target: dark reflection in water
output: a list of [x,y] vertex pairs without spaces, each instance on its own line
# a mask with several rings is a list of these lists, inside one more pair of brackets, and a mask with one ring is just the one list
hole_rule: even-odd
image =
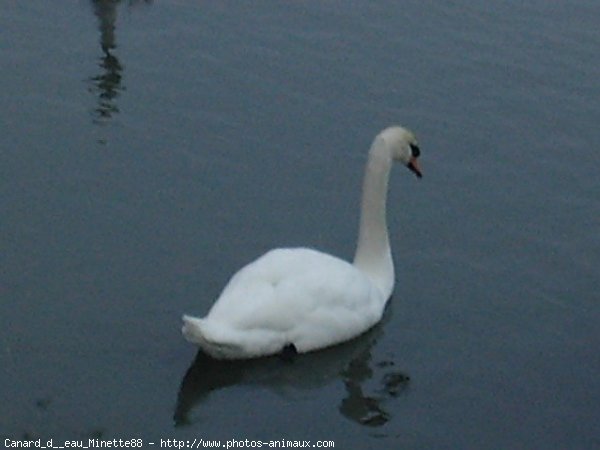
[[99,66],[101,70],[99,74],[89,78],[91,84],[90,89],[98,98],[98,104],[93,113],[95,123],[102,123],[108,120],[115,114],[119,112],[116,100],[120,94],[124,89],[122,85],[122,75],[123,67],[118,58],[113,54],[117,47],[116,42],[115,33],[117,13],[117,7],[120,2],[116,0],[93,0],[92,3],[95,14],[99,21],[100,37],[100,42],[103,54],[99,60]]
[[345,386],[347,395],[342,401],[338,410],[346,417],[365,426],[380,426],[386,423],[390,418],[389,414],[382,406],[382,401],[390,397],[396,397],[408,387],[409,377],[405,373],[394,371],[394,361],[382,361],[376,364],[377,368],[386,371],[379,382],[378,395],[370,396],[364,393],[363,384],[373,378],[374,372],[372,367],[370,351],[367,350],[348,364],[340,374]]
[[[393,361],[388,360],[373,362],[371,352],[372,348],[382,333],[383,322],[369,332],[353,341],[318,352],[301,355],[290,361],[275,357],[244,361],[217,361],[199,351],[181,382],[174,414],[175,426],[182,426],[192,422],[189,417],[193,408],[202,403],[212,392],[236,385],[257,385],[266,386],[276,392],[281,392],[281,388],[290,388],[298,390],[308,390],[320,388],[339,378],[344,384],[347,395],[339,401],[338,411],[345,417],[362,425],[375,427],[383,425],[391,419],[390,414],[385,408],[385,401],[396,397],[408,388],[409,378],[405,373],[397,370]],[[375,383],[375,395],[364,394]],[[388,310],[385,317],[389,317]]]
[[[117,47],[115,33],[118,7],[122,0],[92,0],[92,4],[95,15],[99,20],[100,42],[102,53],[98,65],[100,69],[100,73],[89,78],[90,86],[89,90],[97,96],[98,103],[93,113],[95,123],[101,124],[111,119],[113,115],[120,113],[116,100],[125,89],[122,83],[124,67],[115,53]],[[131,0],[127,4],[132,5],[140,3],[150,4],[152,0],[136,1]]]

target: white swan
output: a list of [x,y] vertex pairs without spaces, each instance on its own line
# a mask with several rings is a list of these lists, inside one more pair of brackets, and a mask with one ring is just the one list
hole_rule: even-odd
[[198,345],[208,354],[219,359],[240,359],[271,355],[284,351],[308,352],[340,343],[362,334],[380,320],[394,285],[394,272],[386,221],[386,200],[389,175],[393,160],[401,161],[418,176],[422,176],[417,161],[420,151],[414,134],[405,128],[394,126],[386,129],[376,136],[370,149],[364,180],[358,242],[353,264],[333,256],[308,248],[283,248],[271,250],[236,273],[231,279],[206,316],[198,319],[184,314],[182,332],[188,341]]

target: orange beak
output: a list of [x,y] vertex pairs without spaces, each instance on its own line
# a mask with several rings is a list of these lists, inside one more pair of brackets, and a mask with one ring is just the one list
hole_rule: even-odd
[[407,166],[411,171],[415,173],[415,174],[418,178],[422,178],[422,174],[417,158],[413,156],[408,163]]

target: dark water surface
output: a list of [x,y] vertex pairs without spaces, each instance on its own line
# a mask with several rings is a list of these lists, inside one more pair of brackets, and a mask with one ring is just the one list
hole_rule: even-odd
[[[0,438],[100,438],[187,439],[334,440],[336,448],[600,449],[600,233],[600,27],[600,3],[591,0],[511,2],[326,2],[40,1],[3,1],[0,17]],[[234,270],[273,246],[308,245],[350,259],[354,249],[364,155],[375,133],[393,122],[410,126],[420,138],[424,179],[418,182],[400,167],[392,174],[389,219],[398,283],[382,324],[356,341],[286,363],[272,359],[241,364],[218,364],[206,360],[179,335],[181,313],[204,315]]]

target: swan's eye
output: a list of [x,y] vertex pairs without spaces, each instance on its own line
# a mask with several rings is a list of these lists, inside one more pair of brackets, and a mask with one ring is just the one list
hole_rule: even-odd
[[411,149],[412,154],[415,158],[416,157],[420,156],[420,149],[418,146],[418,145],[413,144],[409,144]]

